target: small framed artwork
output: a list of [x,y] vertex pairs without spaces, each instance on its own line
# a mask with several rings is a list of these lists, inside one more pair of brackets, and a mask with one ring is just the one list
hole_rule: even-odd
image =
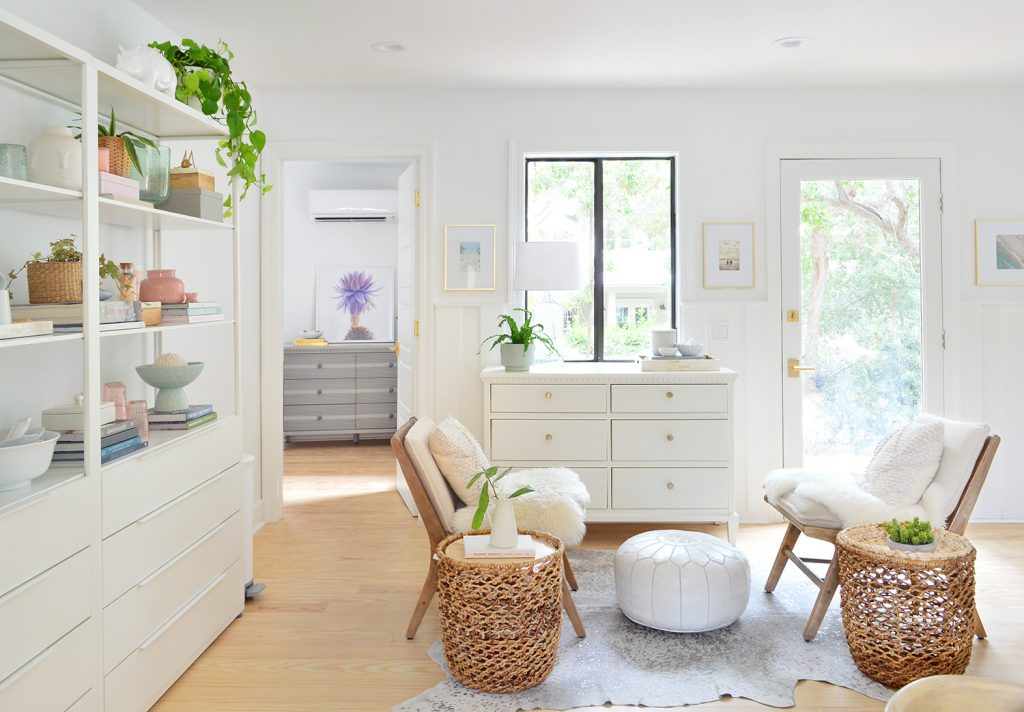
[[480,225],[445,225],[444,287],[445,291],[491,291],[496,289],[496,224]]
[[323,331],[323,338],[331,343],[354,342],[393,342],[395,325],[394,270],[389,266],[331,265],[317,265],[316,271],[315,300],[316,329]]
[[1024,286],[1024,217],[1014,219],[979,219],[975,221],[976,255],[976,283],[980,286]]
[[754,244],[754,222],[704,222],[703,227],[703,286],[707,289],[731,288],[736,289],[754,288],[755,283]]

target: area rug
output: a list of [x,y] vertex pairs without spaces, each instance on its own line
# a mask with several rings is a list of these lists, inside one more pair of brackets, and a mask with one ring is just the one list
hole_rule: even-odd
[[551,676],[541,685],[521,692],[501,695],[476,691],[453,680],[445,662],[440,640],[428,652],[448,676],[445,681],[393,709],[397,712],[508,712],[539,709],[561,710],[606,704],[664,707],[704,703],[725,696],[742,697],[775,707],[794,706],[794,688],[799,680],[816,680],[842,686],[878,700],[887,700],[893,692],[863,675],[855,666],[847,646],[838,609],[838,594],[814,641],[804,642],[802,631],[818,590],[796,571],[786,571],[774,594],[765,594],[761,589],[771,562],[752,562],[752,590],[748,608],[740,620],[725,629],[701,634],[673,634],[646,628],[627,619],[617,607],[613,579],[613,552],[577,550],[569,555],[581,589],[574,596],[588,635],[579,640],[565,618],[557,661]]

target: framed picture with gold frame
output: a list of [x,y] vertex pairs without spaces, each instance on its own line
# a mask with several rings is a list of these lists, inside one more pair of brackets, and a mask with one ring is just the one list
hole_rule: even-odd
[[1008,218],[1004,219],[975,219],[976,277],[976,285],[981,286],[1024,286],[1024,218]]
[[703,285],[705,289],[749,289],[755,287],[755,262],[754,247],[755,227],[754,222],[731,221],[703,222]]
[[444,285],[445,291],[493,291],[496,287],[496,224],[453,224],[445,226]]

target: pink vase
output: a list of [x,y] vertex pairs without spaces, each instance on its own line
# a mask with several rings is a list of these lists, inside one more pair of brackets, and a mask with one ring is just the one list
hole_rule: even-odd
[[185,302],[185,289],[183,281],[175,276],[175,270],[148,270],[146,279],[142,280],[139,290],[139,299],[144,302],[181,303]]

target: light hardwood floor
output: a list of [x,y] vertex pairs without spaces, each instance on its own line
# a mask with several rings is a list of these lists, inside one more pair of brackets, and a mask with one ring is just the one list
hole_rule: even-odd
[[[316,445],[289,446],[286,452],[285,519],[262,529],[255,538],[255,578],[268,584],[266,590],[157,703],[158,712],[350,710],[364,712],[387,710],[442,680],[439,668],[426,656],[426,649],[440,636],[434,603],[414,641],[407,641],[403,634],[427,566],[426,535],[418,521],[409,516],[393,487],[394,461],[386,444]],[[991,638],[976,644],[969,674],[1024,681],[1024,525],[972,525],[966,533],[978,547],[978,604]],[[796,691],[797,710],[881,710],[883,705],[841,688],[817,682],[802,682]],[[738,544],[749,557],[772,557],[782,536],[782,525],[741,526]],[[586,548],[614,549],[626,538],[651,525],[592,525],[585,540]],[[737,711],[773,709],[741,699],[728,699],[699,707]],[[693,527],[724,535],[724,527]],[[793,570],[783,576],[801,576]]]

